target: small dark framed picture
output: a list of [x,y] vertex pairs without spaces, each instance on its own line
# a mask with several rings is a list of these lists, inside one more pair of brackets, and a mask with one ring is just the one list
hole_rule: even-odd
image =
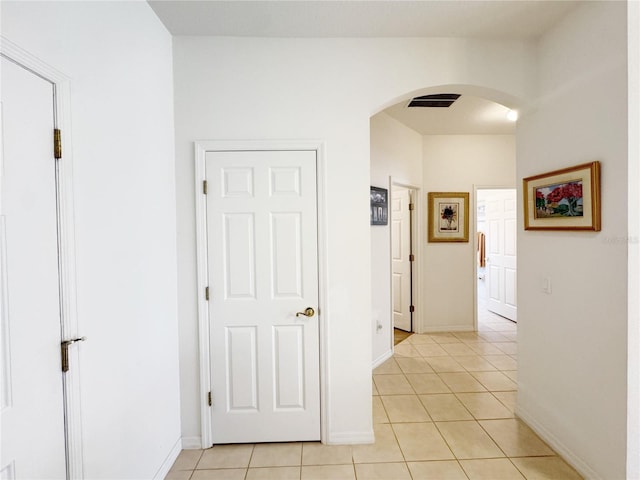
[[388,225],[388,190],[383,188],[370,186],[370,225]]

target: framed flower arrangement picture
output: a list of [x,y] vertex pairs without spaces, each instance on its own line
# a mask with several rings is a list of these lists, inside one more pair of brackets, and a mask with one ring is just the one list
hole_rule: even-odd
[[469,242],[469,192],[428,192],[428,242]]

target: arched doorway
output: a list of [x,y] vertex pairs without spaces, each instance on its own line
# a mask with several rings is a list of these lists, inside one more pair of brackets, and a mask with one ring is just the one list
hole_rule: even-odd
[[[415,221],[412,302],[414,332],[453,331],[472,331],[476,329],[477,279],[475,270],[478,244],[476,233],[475,186],[515,187],[515,123],[507,118],[507,114],[523,105],[522,101],[493,90],[467,85],[447,85],[419,90],[404,96],[371,117],[371,184],[391,189],[394,184],[412,185],[416,194],[413,213]],[[393,334],[394,303],[403,297],[393,290],[398,283],[393,272],[393,226],[388,226],[386,232],[372,225],[372,270],[375,280],[372,284],[372,308],[374,319],[373,354],[374,366],[390,356]],[[446,243],[427,243],[428,216],[427,192],[465,192],[470,194],[469,229],[466,242]],[[437,104],[429,107],[408,107],[414,98],[418,102]],[[442,105],[448,100],[449,106]]]

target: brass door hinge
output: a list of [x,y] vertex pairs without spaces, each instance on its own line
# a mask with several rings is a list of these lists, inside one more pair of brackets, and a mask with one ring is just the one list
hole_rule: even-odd
[[415,257],[414,254],[410,254],[409,256],[409,260],[410,262],[414,262],[415,261]]
[[203,194],[207,195],[208,191],[208,183],[205,179],[203,182]]
[[414,204],[412,203],[409,204],[409,209],[410,211],[414,210]]
[[415,310],[415,309],[414,305],[410,305],[409,310],[412,314]]
[[61,133],[60,129],[54,129],[54,158],[57,160],[62,158],[62,152]]
[[210,392],[208,392],[208,405],[211,406],[212,406],[212,393]]
[[63,373],[69,371],[69,357],[68,348],[75,343],[85,341],[87,337],[81,337],[73,339],[64,341],[61,342],[61,367]]
[[208,285],[205,289],[205,299],[208,301],[210,297],[209,294],[209,288]]

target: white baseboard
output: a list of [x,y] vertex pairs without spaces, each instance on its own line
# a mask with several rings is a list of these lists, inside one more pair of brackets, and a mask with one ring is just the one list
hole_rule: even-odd
[[[374,443],[375,439],[373,430],[365,432],[343,432],[330,434],[328,438],[323,443],[330,445],[368,444]],[[183,437],[181,441],[181,448],[186,450],[191,449],[202,449],[201,437]]]
[[460,332],[473,332],[474,330],[473,326],[470,326],[466,324],[464,325],[442,325],[430,326],[424,327],[420,333],[430,333],[449,332],[453,331]]
[[324,443],[328,445],[348,445],[367,444],[371,444],[375,442],[375,438],[373,430],[368,431],[331,433],[328,439],[326,439]]
[[544,441],[570,465],[587,480],[604,480],[581,458],[577,455],[544,426],[540,423],[527,411],[517,405],[515,414],[525,423]]
[[164,480],[171,468],[175,462],[182,449],[182,439],[179,438],[174,445],[161,466],[154,476],[152,480]]
[[393,350],[388,350],[388,351],[379,356],[377,359],[375,359],[372,365],[372,370],[379,366],[380,365],[393,356]]
[[182,448],[186,450],[189,449],[202,449],[202,440],[200,436],[195,436],[193,437],[183,437],[182,440]]

